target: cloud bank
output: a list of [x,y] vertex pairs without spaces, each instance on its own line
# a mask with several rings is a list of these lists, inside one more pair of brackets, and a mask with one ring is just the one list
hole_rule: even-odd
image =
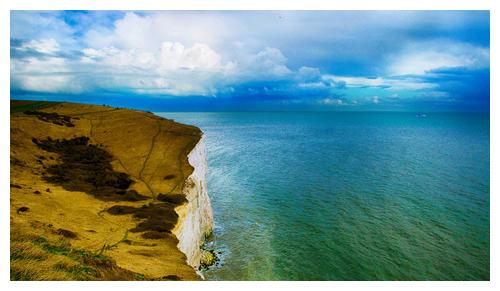
[[259,109],[289,109],[392,110],[489,110],[489,14],[481,11],[391,12],[338,12],[334,11],[308,12],[233,12],[104,12],[26,12],[16,11],[11,13],[11,95],[16,96],[60,96],[76,100],[83,96],[94,96],[106,104],[106,96],[132,96],[137,99],[154,98],[192,105],[192,102],[247,105]]

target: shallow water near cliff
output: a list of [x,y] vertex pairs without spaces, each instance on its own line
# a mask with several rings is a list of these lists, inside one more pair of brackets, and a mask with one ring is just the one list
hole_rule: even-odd
[[156,113],[161,116],[200,127],[205,133],[208,163],[207,181],[215,218],[213,247],[222,253],[222,266],[204,271],[204,276],[210,280],[489,280],[489,191],[489,114],[432,113],[421,119],[413,113]]

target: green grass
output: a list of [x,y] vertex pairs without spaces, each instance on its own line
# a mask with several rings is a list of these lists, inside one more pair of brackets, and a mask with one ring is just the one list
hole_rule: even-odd
[[136,280],[145,280],[145,278],[144,274],[140,274],[138,273],[134,275]]
[[73,248],[69,247],[68,243],[62,240],[57,243],[59,244],[50,244],[47,239],[42,236],[34,240],[33,239],[33,243],[39,246],[46,251],[51,254],[59,255],[63,255],[68,257],[76,261],[80,261],[83,260],[87,261],[91,261],[99,265],[109,264],[110,260],[108,257],[101,254],[96,254],[83,249]]
[[14,228],[11,232],[10,278],[12,281],[17,280],[52,280],[139,280],[150,280],[150,278],[146,278],[144,274],[136,273],[123,269],[116,265],[115,261],[97,251],[93,251],[72,247],[69,241],[54,234],[46,232],[44,235],[23,229]]
[[33,101],[32,103],[24,105],[20,105],[16,106],[11,105],[10,110],[11,114],[13,113],[20,112],[24,111],[29,110],[39,109],[55,105],[61,102],[38,101]]

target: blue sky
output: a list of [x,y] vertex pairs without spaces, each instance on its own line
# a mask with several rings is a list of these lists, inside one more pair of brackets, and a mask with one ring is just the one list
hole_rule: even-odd
[[111,11],[49,11],[39,12],[13,11],[11,15],[11,98],[58,100],[114,105],[160,111],[277,110],[464,111],[489,111],[490,71],[489,11],[150,11],[129,12]]

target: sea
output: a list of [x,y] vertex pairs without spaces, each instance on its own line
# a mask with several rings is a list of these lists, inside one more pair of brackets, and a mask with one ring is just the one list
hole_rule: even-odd
[[387,112],[224,112],[210,113],[162,112],[157,115],[200,127],[205,134],[208,166],[207,183],[214,213],[215,225],[213,236],[205,247],[218,253],[219,264],[202,271],[207,280],[490,280],[490,136],[489,113],[428,113],[424,114]]

